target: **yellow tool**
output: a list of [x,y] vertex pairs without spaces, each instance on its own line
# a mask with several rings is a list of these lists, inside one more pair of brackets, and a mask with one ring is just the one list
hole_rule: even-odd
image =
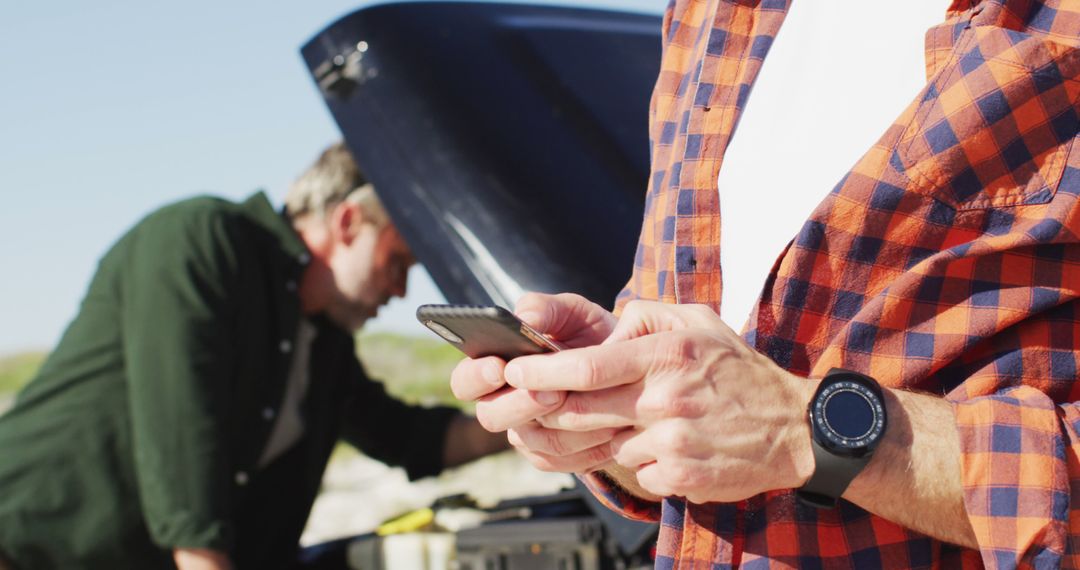
[[434,511],[430,508],[423,508],[405,514],[390,520],[384,523],[377,528],[375,532],[378,536],[385,536],[418,531],[432,524],[434,520]]

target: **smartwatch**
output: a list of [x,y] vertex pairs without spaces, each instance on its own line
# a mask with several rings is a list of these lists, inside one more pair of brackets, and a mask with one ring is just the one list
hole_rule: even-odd
[[833,508],[850,483],[868,463],[885,433],[887,421],[882,389],[872,377],[834,367],[824,377],[809,404],[808,413],[812,436],[812,447],[815,464],[814,473],[804,485],[796,491],[796,495],[803,503],[820,508]]

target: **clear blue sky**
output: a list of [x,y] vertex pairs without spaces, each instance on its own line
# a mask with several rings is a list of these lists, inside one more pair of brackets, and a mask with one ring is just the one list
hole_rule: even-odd
[[[157,206],[195,194],[210,193],[239,199],[262,187],[278,205],[289,182],[339,134],[300,60],[298,46],[339,16],[373,2],[322,0],[271,3],[250,1],[162,3],[126,1],[68,2],[0,2],[0,208],[0,354],[26,349],[45,349],[53,345],[74,313],[99,257],[128,227]],[[414,272],[410,296],[385,310],[373,327],[424,334],[412,319],[413,306],[441,298],[423,272]],[[558,3],[661,12],[666,0],[594,0]]]

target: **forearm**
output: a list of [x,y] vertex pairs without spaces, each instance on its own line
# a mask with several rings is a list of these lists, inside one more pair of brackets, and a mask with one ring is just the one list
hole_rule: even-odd
[[[884,390],[889,422],[888,429],[872,460],[844,493],[844,498],[879,516],[916,531],[941,540],[972,548],[978,547],[964,506],[960,467],[960,444],[951,403],[939,397],[894,390]],[[811,472],[813,463],[810,450],[810,434],[805,411],[790,414],[789,418],[804,429],[791,430],[795,456],[805,456],[806,461],[796,460],[804,482]],[[611,464],[603,469],[607,478],[631,494],[646,500],[656,501],[660,498],[643,489],[633,470]],[[798,404],[785,404],[784,409],[805,410],[815,385],[800,378]],[[779,434],[783,431],[770,426],[770,433]],[[786,471],[777,465],[774,472]]]
[[951,403],[939,397],[896,390],[884,390],[889,423],[886,434],[869,465],[852,483],[844,494],[844,498],[879,516],[916,531],[944,541],[977,549],[976,539],[964,507],[960,460],[961,450]]
[[503,433],[492,433],[487,431],[473,418],[464,415],[460,415],[453,418],[448,425],[447,430],[443,456],[444,466],[449,467],[457,466],[490,454],[509,449],[510,446]]

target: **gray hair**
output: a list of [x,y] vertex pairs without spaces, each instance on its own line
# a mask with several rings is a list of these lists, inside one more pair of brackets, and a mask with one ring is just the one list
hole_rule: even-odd
[[385,209],[375,193],[374,188],[366,179],[343,142],[338,142],[325,149],[314,164],[291,185],[285,198],[286,213],[293,219],[306,215],[323,216],[340,203],[346,202],[358,204],[369,222],[380,228],[390,222]]

